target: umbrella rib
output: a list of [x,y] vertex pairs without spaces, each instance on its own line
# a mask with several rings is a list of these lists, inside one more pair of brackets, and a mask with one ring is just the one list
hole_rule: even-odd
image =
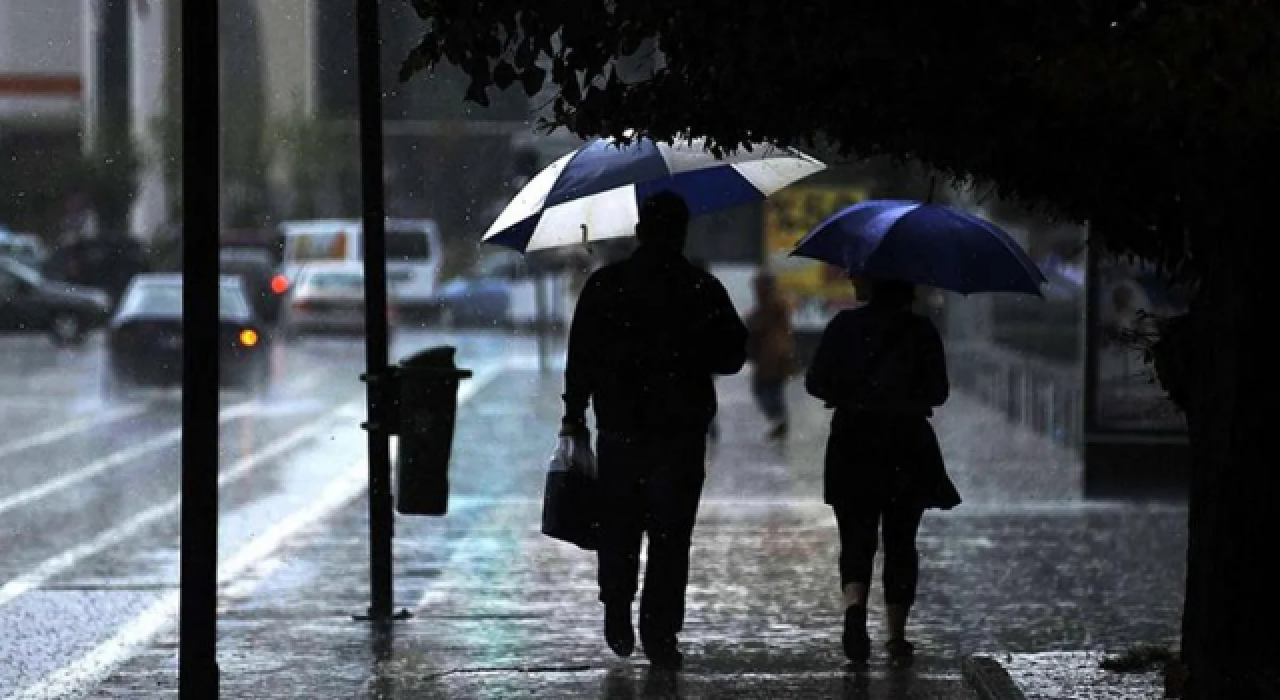
[[974,218],[983,228],[988,230],[1014,258],[1025,270],[1030,262],[1029,272],[1033,272],[1041,282],[1046,282],[1047,278],[1039,268],[1022,249],[1015,250],[1007,234],[984,219],[975,216]]

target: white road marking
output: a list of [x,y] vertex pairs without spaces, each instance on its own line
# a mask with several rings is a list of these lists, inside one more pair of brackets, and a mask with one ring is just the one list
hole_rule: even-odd
[[[60,669],[41,680],[9,696],[10,700],[48,700],[78,695],[85,692],[108,675],[115,668],[170,625],[180,609],[180,592],[172,592],[167,594],[113,636],[73,663]],[[350,503],[365,490],[365,469],[361,462],[348,468],[345,474],[331,482],[322,494],[305,509],[294,513],[242,548],[219,567],[218,579],[231,579],[239,576],[262,560],[269,557],[297,533]]]
[[0,446],[0,458],[46,444],[54,442],[97,426],[115,422],[139,415],[145,411],[145,406],[136,405],[116,408],[111,410],[71,421],[54,428],[10,442]]
[[[171,624],[179,611],[180,591],[167,594],[140,615],[124,626],[118,633],[75,661],[10,696],[8,700],[47,700],[79,696],[109,675],[113,669],[134,655]],[[219,566],[218,575],[219,582],[230,582],[264,565],[268,568],[277,551],[293,536],[345,507],[367,490],[367,469],[363,461],[351,466],[327,485],[323,493],[305,508],[292,514],[244,546]],[[475,371],[473,378],[460,384],[457,400],[461,406],[505,371],[504,363],[494,367]],[[249,595],[264,578],[260,577],[251,581],[233,582],[231,589],[237,596]],[[176,498],[160,507],[169,508],[168,514],[176,511],[180,501]],[[233,478],[229,472],[219,479],[220,487]],[[337,414],[349,409],[349,404],[333,412]]]
[[[120,466],[131,462],[149,453],[180,444],[182,432],[181,428],[175,428],[138,444],[93,461],[74,471],[66,473],[14,494],[0,500],[0,514],[38,501]],[[254,414],[259,407],[257,398],[237,403],[219,412],[219,423]],[[300,385],[307,381],[318,381],[317,377],[308,375],[298,381]]]
[[[123,542],[165,517],[179,512],[182,498],[178,495],[139,513],[117,526],[105,531],[93,538],[44,561],[29,571],[0,586],[0,607],[26,593],[38,588],[55,576],[69,570],[82,561]],[[220,474],[218,482],[220,487],[239,479],[265,463],[319,436],[334,425],[336,419],[347,409],[346,405],[298,429],[239,460]],[[354,400],[347,405],[359,403]]]

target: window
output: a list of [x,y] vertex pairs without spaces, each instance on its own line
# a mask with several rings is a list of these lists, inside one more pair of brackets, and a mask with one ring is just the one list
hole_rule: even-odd
[[249,306],[240,287],[227,284],[223,284],[220,288],[219,300],[220,308],[220,314],[225,317],[247,317],[251,315]]
[[318,272],[309,276],[305,281],[307,285],[317,290],[336,291],[363,292],[364,288],[363,277],[359,274],[339,272]]
[[355,18],[352,3],[318,2],[314,4],[316,16],[316,30],[313,48],[316,61],[315,69],[318,107],[322,117],[354,119],[358,116],[357,49],[355,31]]
[[300,262],[322,260],[341,260],[346,259],[347,249],[347,242],[350,236],[345,232],[334,232],[332,233],[316,233],[298,234],[293,238],[292,259]]
[[269,251],[260,248],[240,247],[224,247],[220,252],[220,260],[225,263],[244,263],[270,266],[273,262]]
[[[183,308],[183,288],[181,282],[143,282],[135,286],[122,303],[120,313],[127,315],[141,315],[165,317],[181,317]],[[223,317],[246,317],[250,315],[248,304],[238,286],[226,283],[220,286],[219,298],[220,312]]]
[[387,259],[392,261],[425,260],[430,258],[430,244],[427,234],[417,231],[390,231],[386,232],[385,245]]

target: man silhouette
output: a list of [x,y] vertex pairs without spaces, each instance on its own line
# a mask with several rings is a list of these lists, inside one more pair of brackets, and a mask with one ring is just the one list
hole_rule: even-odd
[[648,535],[648,559],[640,612],[640,636],[645,654],[655,668],[678,669],[683,661],[676,644],[683,621],[691,539],[704,478],[708,429],[717,411],[713,375],[738,373],[746,361],[747,330],[720,281],[683,257],[690,210],[681,196],[665,190],[648,197],[641,205],[636,231],[639,244],[632,256],[599,269],[586,281],[571,324],[567,362],[563,435],[586,435],[587,404],[593,404],[598,433],[597,450],[601,492],[601,541],[598,551],[600,599],[605,606],[605,638],[617,655],[629,656],[636,645],[630,610],[637,590],[642,535]]

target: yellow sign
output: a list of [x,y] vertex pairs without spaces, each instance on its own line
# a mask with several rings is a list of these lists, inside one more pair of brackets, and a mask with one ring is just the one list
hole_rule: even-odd
[[797,326],[823,325],[840,309],[851,305],[854,300],[853,288],[844,272],[830,265],[807,259],[789,257],[789,253],[810,230],[840,209],[867,199],[867,191],[862,187],[827,185],[789,187],[775,194],[764,202],[764,244],[767,266],[777,277],[780,290],[790,298],[795,312]]

